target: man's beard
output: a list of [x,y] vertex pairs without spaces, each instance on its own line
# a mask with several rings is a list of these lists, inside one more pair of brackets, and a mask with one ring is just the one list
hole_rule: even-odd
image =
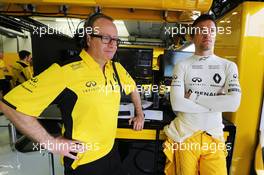
[[211,46],[207,45],[200,45],[200,50],[207,51],[211,49]]

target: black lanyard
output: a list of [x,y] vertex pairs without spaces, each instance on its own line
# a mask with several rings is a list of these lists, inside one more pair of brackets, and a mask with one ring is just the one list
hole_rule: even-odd
[[118,82],[120,89],[120,95],[123,96],[121,95],[125,96],[126,96],[126,95],[123,88],[121,83],[120,80],[116,67],[115,63],[116,62],[112,61],[112,67],[113,65],[114,72],[116,76],[116,78]]

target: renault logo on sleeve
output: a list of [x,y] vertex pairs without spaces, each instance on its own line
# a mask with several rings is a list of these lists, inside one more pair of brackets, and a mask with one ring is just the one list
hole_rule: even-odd
[[202,79],[198,77],[195,77],[191,79],[193,80],[191,81],[196,82],[202,82]]
[[179,78],[177,77],[179,76],[175,75],[171,78],[175,80]]
[[94,81],[89,81],[87,82],[86,83],[86,87],[92,87],[96,86],[97,83]]
[[213,79],[215,82],[215,83],[219,84],[222,78],[221,77],[218,73],[216,73],[213,78]]

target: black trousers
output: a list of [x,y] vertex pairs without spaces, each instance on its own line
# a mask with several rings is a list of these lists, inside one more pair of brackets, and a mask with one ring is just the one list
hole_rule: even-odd
[[125,175],[127,174],[124,169],[121,162],[117,146],[117,144],[115,144],[111,151],[108,154],[101,158],[95,161],[82,165],[78,166],[74,171],[71,167],[73,160],[69,158],[64,157],[64,174],[67,175]]
[[11,89],[9,80],[5,79],[1,79],[0,82],[0,90],[2,91],[3,95],[6,95],[10,90]]

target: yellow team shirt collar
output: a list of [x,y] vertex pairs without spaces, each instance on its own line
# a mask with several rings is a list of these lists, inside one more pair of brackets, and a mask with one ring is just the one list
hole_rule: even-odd
[[[100,68],[99,64],[94,60],[92,56],[91,56],[83,49],[80,54],[80,56],[83,60],[89,67],[96,68]],[[112,61],[108,61],[106,64],[106,67],[110,67],[109,66],[111,62]]]
[[29,63],[25,61],[21,60],[16,61],[19,62],[26,64],[28,67],[29,65]]

